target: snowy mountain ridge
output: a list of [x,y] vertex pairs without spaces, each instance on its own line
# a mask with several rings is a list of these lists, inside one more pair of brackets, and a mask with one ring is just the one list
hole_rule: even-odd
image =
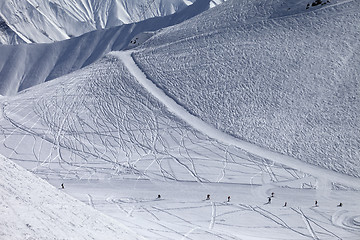
[[148,1],[142,0],[90,0],[52,0],[48,1],[36,0],[5,0],[0,2],[0,16],[2,24],[7,26],[13,32],[5,31],[0,31],[0,43],[6,44],[29,43],[46,43],[68,39],[75,36],[79,36],[87,32],[98,29],[102,29],[130,23],[136,22],[157,16],[166,16],[183,9],[188,5],[192,4],[193,0],[152,0]]
[[212,1],[208,0],[202,0],[176,13],[168,16],[152,18],[136,23],[126,24],[116,27],[89,32],[78,37],[63,41],[47,44],[0,45],[0,76],[1,80],[0,85],[0,95],[13,95],[20,91],[36,85],[56,78],[86,66],[96,61],[110,51],[119,50],[138,46],[140,42],[132,43],[138,35],[144,32],[154,32],[166,27],[173,25],[191,18],[208,9],[211,5]]

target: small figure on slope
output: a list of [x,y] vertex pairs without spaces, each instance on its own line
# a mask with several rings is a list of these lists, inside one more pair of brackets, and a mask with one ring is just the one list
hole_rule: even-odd
[[160,199],[161,197],[160,193],[159,195],[158,193],[157,199]]
[[271,202],[271,197],[268,197],[268,201],[267,204],[270,204]]
[[342,207],[342,203],[340,202],[338,206],[337,204],[337,207]]
[[287,207],[287,202],[285,202],[283,206],[283,207]]
[[230,202],[230,196],[228,196],[227,201],[228,202]]
[[315,207],[318,207],[318,202],[319,201],[315,200]]
[[64,188],[64,184],[62,182],[61,187],[63,190]]
[[210,194],[207,194],[206,200],[210,200]]

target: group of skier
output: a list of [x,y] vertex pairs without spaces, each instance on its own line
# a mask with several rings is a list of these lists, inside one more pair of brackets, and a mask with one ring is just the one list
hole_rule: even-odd
[[[274,198],[274,194],[276,193],[272,192],[271,194],[272,195],[267,198],[268,200],[266,204],[271,204],[272,198]],[[314,206],[316,207],[320,206],[318,204],[318,202],[316,199],[315,202]],[[210,194],[207,194],[206,200],[210,200]],[[337,206],[337,207],[341,207],[343,206],[342,202],[340,202]],[[227,202],[230,202],[231,197],[229,196],[228,195]],[[287,207],[287,202],[284,202],[284,203],[283,207]]]
[[[268,200],[266,204],[271,204],[272,198],[274,198],[274,194],[276,193],[272,192],[271,194],[272,195],[268,197]],[[210,200],[210,194],[207,194],[205,201],[206,200]],[[317,207],[319,206],[317,200],[315,200],[315,202],[314,206]],[[343,206],[342,202],[340,202],[337,206],[337,207],[341,207]],[[230,202],[231,197],[229,195],[227,198],[227,202]],[[285,202],[283,206],[283,207],[287,207],[287,202]],[[157,197],[157,199],[160,199],[161,197],[160,193]],[[61,187],[63,189],[64,189],[64,185],[62,182]]]

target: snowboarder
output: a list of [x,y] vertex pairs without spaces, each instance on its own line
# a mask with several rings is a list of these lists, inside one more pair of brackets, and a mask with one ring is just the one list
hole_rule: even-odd
[[287,206],[287,202],[285,202],[283,207],[286,207]]
[[61,187],[63,190],[64,188],[64,184],[62,182]]
[[342,207],[342,203],[340,202],[338,206],[337,204],[337,207]]
[[315,203],[315,207],[318,207],[318,201],[316,199]]
[[210,200],[210,194],[207,194],[206,200]]
[[230,202],[230,196],[228,196],[227,201],[228,202]]
[[271,197],[268,197],[268,202],[266,203],[270,204],[271,202]]

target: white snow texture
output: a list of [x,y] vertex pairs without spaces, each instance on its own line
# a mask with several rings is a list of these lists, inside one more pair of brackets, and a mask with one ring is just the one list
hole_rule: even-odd
[[19,1],[7,0],[0,3],[0,42],[7,44],[0,47],[0,239],[267,239],[333,239],[356,240],[360,238],[360,122],[359,52],[360,0],[354,0],[227,0],[167,1],[83,0]]

